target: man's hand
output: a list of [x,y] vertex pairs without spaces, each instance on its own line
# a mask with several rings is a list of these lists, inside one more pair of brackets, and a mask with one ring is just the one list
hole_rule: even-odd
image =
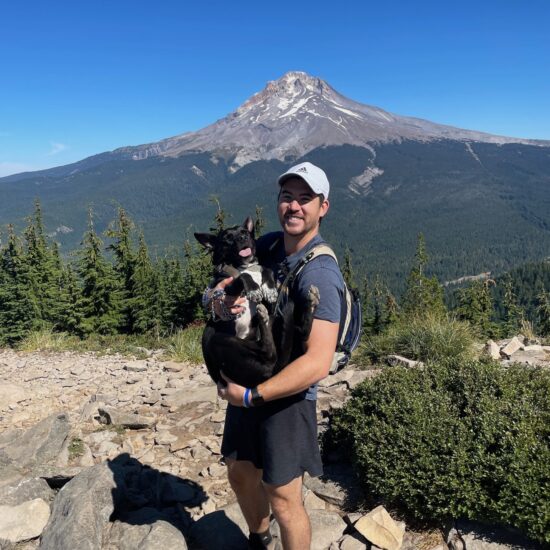
[[218,382],[218,396],[234,406],[244,406],[243,399],[246,388],[237,384],[228,378],[222,373],[220,373],[223,379],[226,381],[227,385],[223,386]]
[[[238,296],[239,297],[225,295],[224,301],[227,311],[234,315],[238,315],[244,311],[243,304],[247,302],[247,298]],[[233,277],[229,277],[219,282],[213,290],[223,290],[233,281]],[[213,305],[216,316],[223,318],[224,316],[220,303],[216,300]]]

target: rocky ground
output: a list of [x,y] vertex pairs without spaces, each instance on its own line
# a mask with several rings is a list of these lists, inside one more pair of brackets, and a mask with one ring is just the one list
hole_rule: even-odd
[[[220,451],[226,404],[217,398],[216,390],[204,367],[166,361],[153,351],[145,361],[114,355],[100,356],[90,353],[24,353],[0,349],[0,548],[68,550],[83,549],[133,550],[178,549],[246,549],[245,525],[227,482]],[[327,464],[324,479],[305,479],[304,499],[313,524],[313,549],[348,550],[371,548],[436,550],[446,548],[482,548],[464,543],[467,532],[476,532],[473,526],[453,526],[459,531],[417,533],[394,521],[383,508],[359,513],[354,507],[359,495],[353,474],[340,463]],[[342,405],[355,385],[378,371],[348,368],[320,383],[318,418],[320,431],[326,426],[331,410]],[[483,548],[510,548],[514,546],[483,546]],[[550,352],[541,348],[539,355]]]

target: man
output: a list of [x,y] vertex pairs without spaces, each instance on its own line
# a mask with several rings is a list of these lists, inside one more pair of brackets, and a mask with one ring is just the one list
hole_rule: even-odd
[[[330,256],[318,256],[305,266],[292,285],[291,294],[297,304],[303,303],[311,285],[317,286],[320,292],[320,302],[315,314],[305,353],[293,359],[291,363],[270,379],[255,388],[244,388],[227,379],[227,387],[219,387],[219,396],[228,401],[228,405],[222,449],[228,468],[228,476],[250,530],[249,547],[253,549],[268,548],[271,541],[269,530],[270,507],[280,527],[284,550],[304,550],[310,547],[311,539],[310,522],[302,502],[302,478],[305,471],[316,477],[323,473],[317,437],[316,406],[316,383],[328,375],[337,342],[344,297],[344,282],[336,262]],[[274,240],[268,235],[258,241],[258,254],[262,263],[270,259],[291,269],[311,248],[323,241],[319,234],[320,222],[329,210],[329,183],[324,171],[306,161],[292,168],[279,177],[278,216],[283,230],[282,239],[276,240],[267,251],[265,242]],[[232,301],[226,298],[226,305],[233,314],[241,312],[243,299]],[[233,279],[225,279],[216,287],[222,289]]]

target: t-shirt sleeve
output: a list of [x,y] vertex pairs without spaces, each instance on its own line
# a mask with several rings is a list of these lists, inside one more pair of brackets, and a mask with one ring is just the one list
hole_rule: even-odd
[[324,320],[336,323],[340,322],[342,311],[342,301],[344,297],[344,284],[342,275],[336,262],[333,258],[325,256],[319,256],[313,260],[303,268],[297,279],[297,283],[299,299],[301,304],[305,304],[311,284],[319,288],[320,302],[315,312],[314,317],[316,319]]

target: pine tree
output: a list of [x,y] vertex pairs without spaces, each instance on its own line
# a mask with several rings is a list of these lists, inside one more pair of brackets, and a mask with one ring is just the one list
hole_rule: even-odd
[[159,289],[160,283],[158,274],[154,269],[150,260],[143,233],[140,233],[138,250],[135,260],[131,281],[133,295],[131,299],[131,314],[134,321],[134,330],[138,332],[144,333],[155,330],[157,334],[160,332],[161,318],[161,314],[159,298]]
[[468,321],[480,331],[484,335],[490,335],[493,331],[491,320],[494,311],[492,298],[489,285],[495,281],[489,280],[484,281],[475,281],[469,286],[458,291],[458,295],[459,305],[457,311],[458,317]]
[[210,254],[187,241],[184,246],[184,251],[186,260],[183,271],[184,296],[181,306],[184,324],[188,324],[197,320],[205,320],[205,315],[202,306],[201,300],[204,289],[208,286],[212,273],[212,260]]
[[537,310],[539,325],[539,332],[541,336],[550,336],[550,293],[543,289],[542,288],[537,297]]
[[61,331],[64,331],[83,336],[82,325],[82,312],[79,306],[81,302],[81,297],[80,290],[76,276],[71,266],[69,265],[63,267],[61,271],[60,282],[59,303],[57,308],[56,321],[55,327]]
[[504,281],[504,296],[503,300],[504,312],[504,326],[503,326],[506,336],[517,334],[521,326],[524,319],[524,314],[522,308],[519,306],[515,292],[513,288],[511,280],[509,278]]
[[120,290],[121,312],[123,319],[120,327],[123,332],[130,333],[135,329],[134,325],[136,321],[134,314],[136,309],[133,305],[136,299],[134,285],[134,273],[136,260],[136,256],[132,246],[131,235],[134,225],[124,209],[119,208],[117,220],[112,223],[106,232],[106,236],[114,240],[107,248],[114,253],[114,269],[117,277]]
[[346,247],[344,254],[341,272],[348,288],[355,288],[355,276],[352,263],[352,257],[350,249]]
[[8,241],[0,256],[0,343],[9,344],[16,342],[38,327],[40,322],[40,309],[30,281],[29,271],[23,257],[23,252],[11,225],[8,229]]
[[263,207],[256,205],[255,211],[254,234],[256,239],[260,237],[265,226],[265,221],[263,215]]
[[418,315],[423,316],[431,313],[439,315],[444,314],[446,310],[443,298],[443,289],[435,277],[429,278],[425,275],[425,271],[428,261],[428,257],[424,238],[422,234],[419,234],[418,241],[412,268],[408,276],[406,284],[406,288],[403,300],[403,310],[406,315]]
[[214,223],[209,229],[211,232],[218,233],[226,228],[225,222],[227,215],[225,211],[221,206],[219,199],[215,194],[210,197],[210,202],[214,203],[217,208],[216,214],[214,216]]
[[92,211],[90,211],[88,229],[84,236],[82,243],[83,248],[79,251],[79,260],[77,264],[77,271],[82,284],[81,295],[78,306],[79,312],[82,317],[81,326],[82,332],[86,334],[92,333],[109,334],[117,332],[123,320],[122,313],[121,292],[114,272],[111,266],[104,258],[102,252],[102,242],[94,230]]
[[48,245],[43,224],[40,202],[36,199],[34,212],[28,221],[28,225],[24,232],[25,247],[23,258],[27,268],[29,284],[35,297],[39,312],[39,317],[44,325],[54,326],[59,305],[59,283],[61,275],[61,264],[56,244]]

